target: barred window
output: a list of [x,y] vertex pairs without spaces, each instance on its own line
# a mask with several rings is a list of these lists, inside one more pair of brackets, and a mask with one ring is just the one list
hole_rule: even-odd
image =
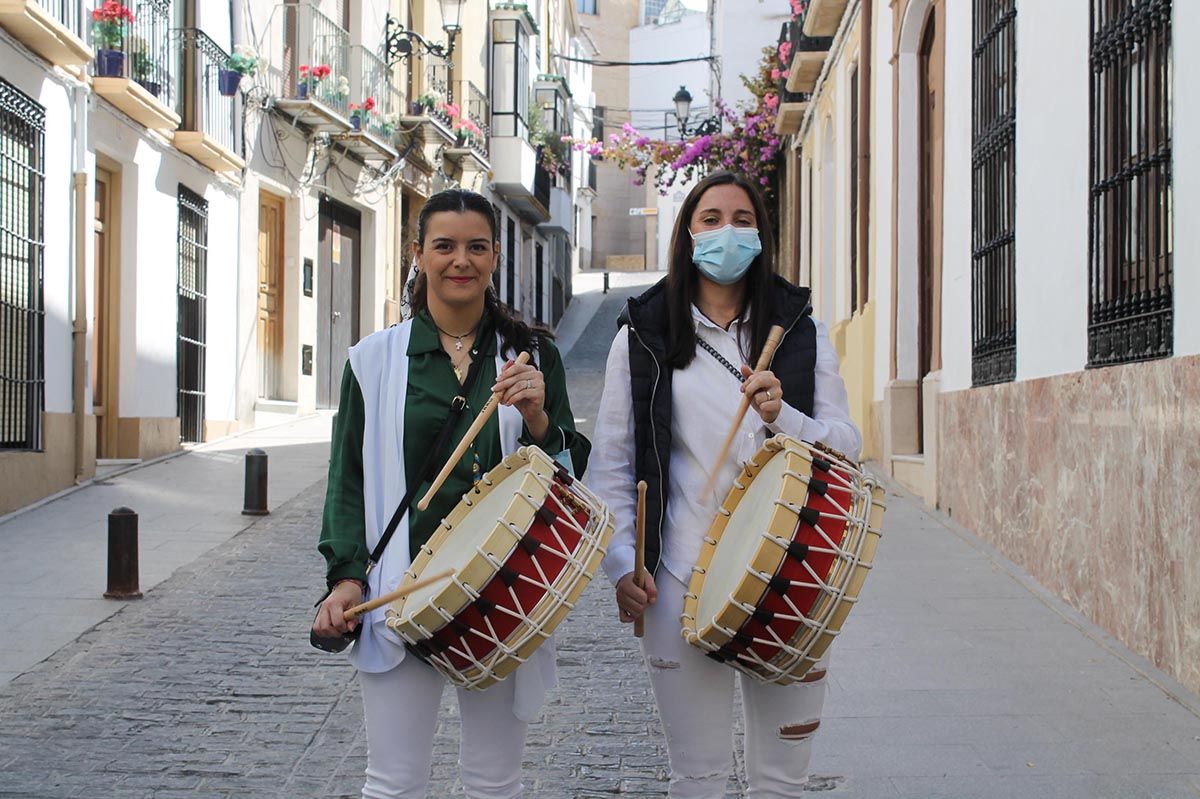
[[0,449],[40,450],[43,446],[41,420],[44,403],[44,300],[43,296],[44,220],[43,216],[45,108],[7,82],[0,78]]
[[974,15],[972,190],[972,376],[974,386],[1012,381],[1015,377],[1016,345],[1015,247],[1016,15],[1015,0],[975,0]]
[[208,206],[203,198],[181,185],[178,194],[178,274],[177,369],[178,409],[182,441],[199,442],[204,440],[205,401],[206,328],[207,236]]
[[1171,356],[1173,349],[1173,262],[1171,0],[1091,0],[1091,177],[1088,365],[1094,367]]

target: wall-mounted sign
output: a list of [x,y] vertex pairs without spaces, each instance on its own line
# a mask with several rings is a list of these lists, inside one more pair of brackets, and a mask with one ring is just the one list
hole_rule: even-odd
[[629,208],[629,216],[658,216],[658,208],[650,208]]

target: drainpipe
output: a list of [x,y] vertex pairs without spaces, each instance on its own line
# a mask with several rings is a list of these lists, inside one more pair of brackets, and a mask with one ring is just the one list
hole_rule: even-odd
[[871,124],[873,17],[873,0],[861,0],[860,11],[860,50],[858,112],[859,125],[858,134],[858,161],[857,168],[858,192],[857,201],[858,235],[859,275],[860,293],[867,298],[863,303],[872,299],[867,281],[861,279],[870,271],[862,267],[870,264],[870,198]]
[[83,481],[85,472],[86,402],[87,303],[86,294],[87,181],[88,175],[85,169],[86,146],[84,136],[88,95],[86,88],[81,86],[73,88],[74,102],[74,167],[73,180],[74,202],[74,307],[72,337],[74,434],[74,467],[76,484]]

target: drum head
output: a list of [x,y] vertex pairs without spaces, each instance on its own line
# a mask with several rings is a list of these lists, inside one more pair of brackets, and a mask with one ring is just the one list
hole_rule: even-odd
[[[455,527],[453,536],[449,536],[422,567],[422,574],[436,574],[447,569],[453,569],[456,575],[462,575],[466,570],[467,565],[503,523],[516,494],[521,491],[528,471],[516,468],[492,487],[488,493],[475,499],[473,508]],[[444,588],[443,584],[434,583],[407,596],[399,609],[402,619],[431,604],[435,596]],[[515,538],[509,537],[511,545],[515,546]],[[507,551],[499,554],[502,559],[507,555]]]
[[727,521],[724,534],[719,539],[715,553],[708,566],[702,590],[699,595],[696,622],[698,628],[703,629],[713,623],[714,619],[735,592],[746,571],[746,566],[754,560],[754,554],[762,542],[761,536],[768,528],[776,509],[775,500],[781,496],[781,487],[788,461],[786,448],[775,452],[754,478]]

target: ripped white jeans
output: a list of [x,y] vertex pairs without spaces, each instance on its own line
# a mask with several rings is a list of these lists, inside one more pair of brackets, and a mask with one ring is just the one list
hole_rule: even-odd
[[[434,740],[445,680],[438,672],[410,654],[393,670],[377,674],[359,672],[366,722],[368,757],[363,799],[425,799],[430,781]],[[456,688],[461,721],[460,774],[464,792],[469,799],[514,799],[522,795],[521,771],[527,724],[513,715],[515,681],[511,678],[480,692]]]
[[733,701],[735,675],[740,679],[745,717],[745,761],[748,783],[747,799],[792,799],[807,779],[813,736],[819,723],[826,690],[825,671],[828,663],[829,651],[810,673],[814,681],[787,686],[762,683],[708,657],[701,651],[685,642],[679,632],[685,586],[664,568],[656,576],[658,600],[646,613],[642,647],[667,741],[670,765],[669,799],[723,799],[732,764]]

